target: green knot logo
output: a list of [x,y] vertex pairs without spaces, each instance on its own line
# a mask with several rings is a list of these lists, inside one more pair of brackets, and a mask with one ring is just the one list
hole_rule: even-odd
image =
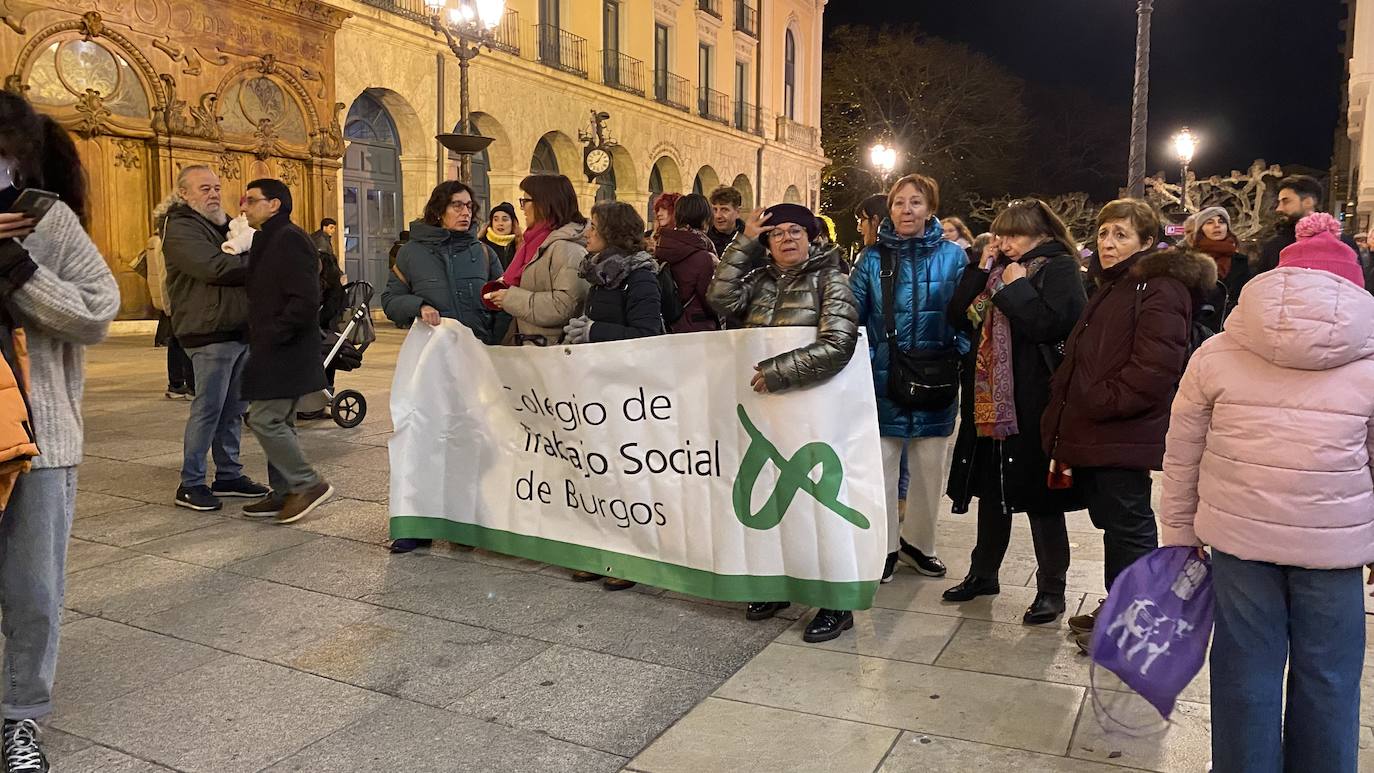
[[[774,444],[761,433],[750,419],[742,405],[737,405],[738,418],[750,438],[750,444],[742,460],[733,488],[733,504],[736,517],[744,526],[758,530],[770,530],[779,524],[799,491],[803,491],[848,522],[861,529],[869,529],[870,523],[864,515],[840,502],[838,496],[844,477],[843,467],[839,456],[830,445],[820,442],[807,443],[789,459],[783,457]],[[779,469],[779,477],[774,491],[758,512],[750,512],[752,494],[760,474],[769,460]],[[819,479],[813,480],[810,473],[818,466],[822,469]]]

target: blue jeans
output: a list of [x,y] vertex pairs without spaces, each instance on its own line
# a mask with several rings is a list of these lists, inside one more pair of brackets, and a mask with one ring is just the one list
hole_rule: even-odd
[[35,469],[20,476],[0,524],[0,627],[5,640],[3,657],[4,677],[1,713],[5,719],[40,719],[51,713],[51,696],[58,652],[60,619],[64,590],[66,553],[75,507],[77,467]]
[[[1243,560],[1214,549],[1215,631],[1211,654],[1211,687],[1213,770],[1217,773],[1294,773],[1317,770],[1326,773],[1356,773],[1360,723],[1360,692],[1365,640],[1362,569],[1314,570]],[[1285,663],[1289,668],[1286,711],[1283,682]]]
[[241,377],[248,351],[246,344],[235,342],[223,342],[187,349],[194,371],[196,394],[191,406],[184,437],[184,456],[180,482],[186,487],[205,486],[207,479],[207,452],[213,456],[216,469],[215,481],[234,481],[244,476],[239,457],[243,417],[247,410],[247,404],[241,397]]

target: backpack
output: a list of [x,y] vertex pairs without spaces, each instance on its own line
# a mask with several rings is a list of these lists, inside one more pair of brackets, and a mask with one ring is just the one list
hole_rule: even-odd
[[667,263],[660,262],[656,271],[661,299],[661,310],[665,329],[670,327],[681,319],[685,310],[679,295],[678,288]]
[[12,317],[7,308],[0,307],[0,514],[6,507],[20,475],[30,470],[33,458],[40,454],[30,419],[31,415],[29,404],[29,359],[25,331]]

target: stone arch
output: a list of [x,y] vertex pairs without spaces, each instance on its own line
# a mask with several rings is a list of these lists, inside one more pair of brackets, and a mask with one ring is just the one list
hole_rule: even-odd
[[786,190],[783,197],[783,203],[803,204],[803,200],[799,189],[794,185],[789,185]]
[[381,87],[370,87],[357,94],[351,96],[347,103],[350,107],[364,93],[381,103],[386,109],[396,129],[401,153],[409,156],[428,155],[435,142],[432,136],[426,132],[417,112],[404,96],[392,90]]
[[[552,149],[559,168],[559,173],[567,176],[571,179],[576,179],[581,165],[581,161],[577,146],[567,134],[557,130],[544,133],[540,138],[541,141],[547,142]],[[531,155],[535,149],[531,148]]]
[[619,196],[637,193],[640,189],[639,176],[635,162],[629,151],[622,146],[616,145],[609,149],[612,160],[612,166],[616,181],[616,188]]
[[670,155],[662,155],[655,160],[651,167],[651,178],[655,170],[662,185],[663,192],[682,192],[683,181],[680,167],[677,161]]
[[494,117],[486,113],[475,112],[470,114],[470,120],[475,131],[484,136],[493,138],[493,142],[486,148],[491,169],[503,171],[514,168],[516,164],[514,150],[510,138],[503,125]]
[[695,177],[693,184],[693,192],[699,193],[705,196],[709,196],[711,191],[720,186],[720,177],[710,165],[705,165],[700,168]]
[[742,210],[747,212],[751,210],[755,207],[753,187],[751,182],[746,175],[741,174],[735,177],[731,185],[740,193],[743,200]]

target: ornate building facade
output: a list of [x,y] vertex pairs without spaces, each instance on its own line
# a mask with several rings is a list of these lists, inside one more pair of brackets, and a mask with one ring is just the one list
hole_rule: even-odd
[[1332,202],[1337,211],[1343,211],[1355,222],[1346,229],[1353,232],[1365,232],[1374,227],[1374,114],[1370,111],[1374,103],[1374,3],[1370,0],[1346,0],[1349,11],[1347,22],[1348,90],[1344,120],[1345,138],[1338,138],[1336,150],[1336,167],[1332,178],[1341,185],[1333,185],[1334,192],[1345,199]]
[[[457,175],[458,161],[434,139],[459,125],[459,66],[445,42],[431,30],[422,0],[0,0],[0,60],[7,69],[6,87],[22,93],[77,134],[93,187],[92,232],[120,281],[126,319],[149,315],[146,286],[131,267],[153,227],[150,213],[186,163],[206,163],[220,171],[231,211],[246,182],[262,175],[282,178],[297,196],[296,222],[312,231],[322,216],[336,217],[342,226],[340,249],[349,277],[384,284],[388,249],[409,221],[418,216],[434,183]],[[817,205],[823,156],[819,135],[822,0],[507,0],[505,20],[471,68],[472,126],[495,141],[473,161],[471,177],[485,205],[519,198],[518,181],[533,171],[559,172],[573,179],[586,208],[598,199],[617,198],[644,210],[653,192],[704,190],[726,183],[740,189],[748,207],[786,200]],[[611,164],[591,180],[584,171],[584,148],[595,136],[605,141]]]

